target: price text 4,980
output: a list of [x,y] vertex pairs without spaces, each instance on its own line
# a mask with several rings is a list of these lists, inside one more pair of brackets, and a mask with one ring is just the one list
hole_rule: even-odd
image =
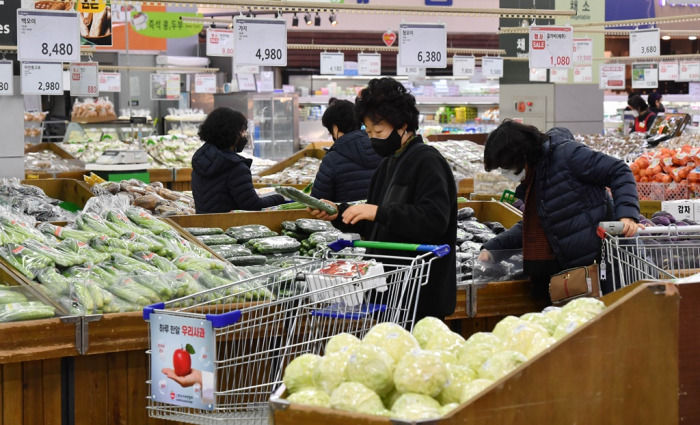
[[277,60],[282,58],[282,49],[258,49],[255,55],[255,57],[262,61],[267,60]]

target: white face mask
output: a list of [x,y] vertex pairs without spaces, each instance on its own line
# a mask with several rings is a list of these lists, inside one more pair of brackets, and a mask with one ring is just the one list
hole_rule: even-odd
[[639,112],[637,110],[633,110],[630,112],[632,116],[637,117],[639,117]]
[[524,181],[526,175],[526,171],[523,169],[520,173],[516,174],[513,170],[505,170],[501,169],[500,171],[503,177],[504,177],[514,182],[518,183]]

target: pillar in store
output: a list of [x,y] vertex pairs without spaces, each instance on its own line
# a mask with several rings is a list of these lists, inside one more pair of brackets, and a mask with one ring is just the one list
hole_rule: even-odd
[[[23,97],[20,93],[20,80],[19,75],[14,75],[14,96],[0,96],[0,127],[2,130],[2,135],[0,135],[0,178],[9,178],[11,177],[24,178],[24,117],[23,113],[24,109],[24,102]],[[18,74],[18,69],[15,69],[15,73]]]

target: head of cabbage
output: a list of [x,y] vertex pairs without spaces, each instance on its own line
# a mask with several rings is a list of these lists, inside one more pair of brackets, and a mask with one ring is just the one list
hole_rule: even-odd
[[501,339],[505,339],[508,332],[512,329],[519,325],[521,321],[518,317],[512,316],[508,316],[503,319],[497,323],[492,333],[496,336]]
[[586,323],[591,320],[591,317],[587,315],[581,315],[576,312],[570,312],[572,313],[561,314],[560,321],[553,335],[553,338],[558,341],[582,325]]
[[550,337],[550,335],[548,331],[538,324],[523,321],[515,327],[507,330],[503,338],[503,348],[506,350],[513,350],[525,354],[528,352],[533,344],[539,344],[540,341]]
[[437,399],[443,406],[452,403],[459,403],[464,386],[478,377],[477,373],[469,367],[456,365],[449,368],[449,380],[447,386],[443,388],[443,389],[438,396]]
[[375,393],[360,383],[350,382],[346,382],[339,385],[332,393],[330,397],[330,406],[335,409],[368,414],[380,414],[386,410],[379,396]]
[[527,353],[524,353],[528,359],[530,359],[555,344],[558,341],[553,337],[550,337],[542,339],[538,339],[532,343]]
[[438,355],[432,352],[418,349],[414,349],[405,355],[398,363],[394,373],[394,382],[397,390],[401,393],[414,393],[427,395],[431,397],[436,397],[440,393],[447,383],[448,377],[448,371]]
[[561,314],[561,307],[550,306],[545,308],[541,313],[545,315],[551,319],[556,323],[558,323],[560,312]]
[[542,326],[549,334],[551,336],[556,328],[557,322],[553,320],[545,314],[541,313],[529,313],[520,317],[520,319],[527,322],[536,324]]
[[325,350],[325,355],[326,355],[340,351],[352,351],[356,345],[357,346],[361,344],[361,340],[355,336],[347,333],[341,333],[330,338],[330,339],[326,345]]
[[425,349],[433,351],[446,351],[457,355],[466,343],[462,336],[454,332],[448,331],[450,332],[440,332],[434,335],[429,339]]
[[586,311],[594,316],[602,312],[606,308],[605,304],[601,301],[597,299],[593,298],[578,298],[566,304],[562,309],[562,313],[573,311]]
[[441,416],[445,416],[450,413],[454,410],[459,407],[459,403],[450,403],[443,406],[439,409]]
[[526,356],[519,352],[510,350],[506,350],[495,354],[485,362],[482,365],[479,370],[479,378],[495,381],[501,377],[506,375],[528,360]]
[[441,407],[437,401],[430,397],[422,394],[407,393],[402,395],[397,399],[392,408],[392,417],[400,419],[413,421],[418,420],[432,419],[439,418],[441,415],[439,410]]
[[383,349],[398,363],[404,355],[414,349],[419,349],[419,345],[416,339],[407,331],[397,324],[391,323],[380,323],[371,329],[364,338],[362,343],[377,346]]
[[313,372],[313,382],[315,387],[324,391],[330,394],[341,384],[346,381],[346,369],[350,353],[341,351],[323,356],[318,362]]
[[395,367],[395,363],[392,357],[382,348],[372,345],[361,344],[353,349],[347,363],[346,376],[348,382],[356,382],[361,383],[381,396],[387,395],[394,388],[393,377]]
[[499,349],[498,347],[487,343],[476,343],[472,344],[468,344],[462,351],[458,359],[458,364],[469,367],[477,372],[483,363],[496,353]]
[[308,405],[323,407],[330,407],[330,398],[328,394],[324,391],[312,388],[305,388],[295,393],[290,395],[287,399],[289,402],[301,404]]
[[441,351],[425,350],[434,353],[439,356],[445,366],[449,368],[453,365],[457,365],[457,358],[453,353],[446,351]]
[[474,344],[486,343],[498,347],[501,345],[501,340],[491,332],[477,332],[469,337],[466,342],[466,346]]
[[425,349],[429,340],[432,336],[442,332],[451,332],[447,325],[442,321],[434,317],[426,317],[416,323],[411,333],[418,342],[421,348]]
[[305,354],[293,360],[285,369],[283,377],[283,383],[290,394],[293,394],[305,388],[315,388],[313,381],[313,372],[321,357],[314,354]]
[[480,393],[492,384],[493,384],[493,381],[486,379],[476,379],[466,384],[463,388],[462,394],[460,399],[460,403],[464,403],[468,401]]

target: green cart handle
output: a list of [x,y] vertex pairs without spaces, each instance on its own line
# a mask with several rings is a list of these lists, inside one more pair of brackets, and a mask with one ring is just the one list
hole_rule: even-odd
[[331,250],[337,252],[345,248],[355,247],[360,248],[378,249],[404,251],[423,252],[431,252],[435,255],[440,258],[444,257],[450,253],[450,249],[449,245],[434,245],[412,244],[403,243],[383,242],[366,241],[356,240],[353,241],[341,239],[328,245]]

